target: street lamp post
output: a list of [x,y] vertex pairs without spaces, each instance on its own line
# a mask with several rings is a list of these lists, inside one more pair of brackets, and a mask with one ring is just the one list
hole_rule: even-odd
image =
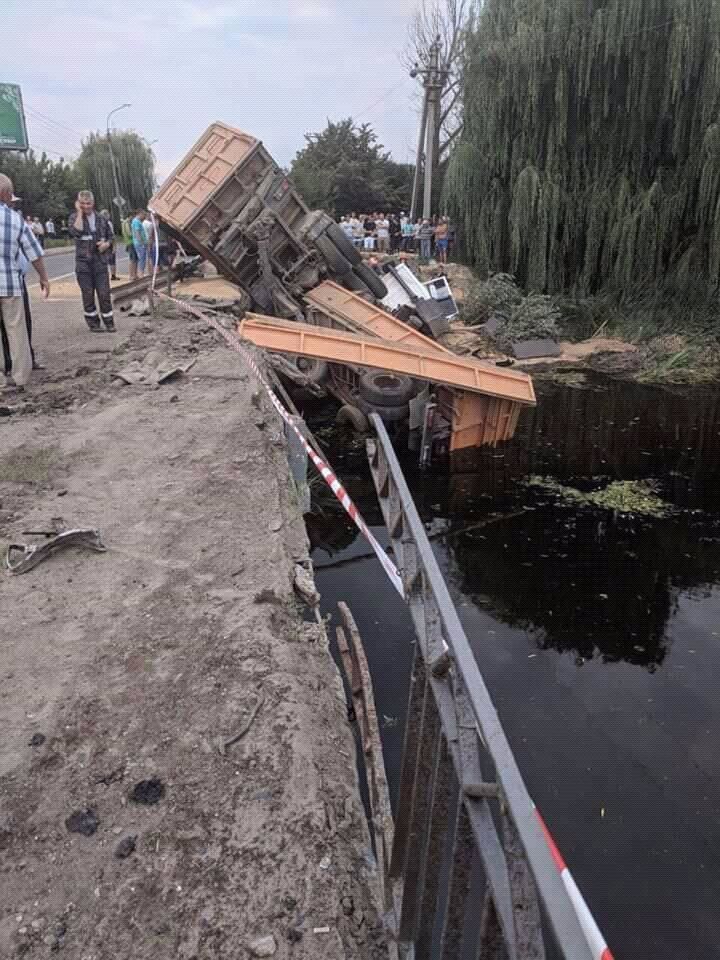
[[121,110],[131,107],[131,104],[127,103],[112,110],[108,115],[106,123],[106,129],[111,161],[115,193],[114,202],[122,216],[125,203],[125,199],[121,196],[116,161],[113,150],[112,143],[112,138],[110,128],[110,120],[113,115]]

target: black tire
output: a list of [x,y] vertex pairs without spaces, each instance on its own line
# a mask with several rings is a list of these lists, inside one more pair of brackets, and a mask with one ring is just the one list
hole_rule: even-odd
[[354,271],[352,271],[341,278],[343,286],[348,289],[359,294],[366,295],[374,298],[374,295],[367,285],[356,275]]
[[341,426],[350,426],[356,434],[365,434],[369,433],[370,429],[369,421],[366,415],[359,409],[353,405],[349,404],[344,404],[336,414],[335,423]]
[[365,372],[360,378],[359,389],[361,397],[374,407],[402,407],[407,405],[416,392],[413,380],[409,376],[378,370]]
[[387,296],[388,290],[383,280],[370,268],[366,264],[362,263],[353,268],[355,273],[367,286],[378,299],[382,300]]
[[348,260],[337,248],[330,238],[326,235],[322,235],[314,242],[322,255],[331,271],[339,277],[343,277],[352,271],[352,265]]
[[362,263],[362,258],[360,252],[349,239],[337,223],[333,223],[326,229],[326,234],[341,254],[349,261],[352,266]]
[[328,365],[325,361],[315,358],[301,356],[297,356],[292,359],[293,363],[302,374],[315,384],[321,385],[328,379],[329,373]]

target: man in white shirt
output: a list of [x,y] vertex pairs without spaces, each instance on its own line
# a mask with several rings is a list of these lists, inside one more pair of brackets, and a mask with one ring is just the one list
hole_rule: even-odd
[[40,285],[45,297],[49,296],[50,286],[42,256],[42,250],[37,240],[20,215],[10,207],[14,200],[13,184],[9,177],[0,173],[0,316],[6,336],[13,382],[5,385],[20,391],[24,390],[32,372],[32,358],[23,303],[23,285],[20,261],[21,254],[32,264],[40,280]]
[[378,251],[382,253],[387,253],[389,248],[389,222],[385,214],[381,213],[376,225],[377,229],[377,241]]
[[45,225],[45,229],[46,235],[48,240],[54,240],[56,236],[56,233],[54,221],[49,217]]

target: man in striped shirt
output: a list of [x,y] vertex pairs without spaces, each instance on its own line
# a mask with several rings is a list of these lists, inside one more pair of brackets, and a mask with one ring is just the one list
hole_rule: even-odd
[[38,275],[43,294],[47,298],[50,292],[50,286],[39,243],[20,215],[10,207],[14,199],[13,183],[7,176],[0,174],[0,314],[6,333],[10,349],[13,384],[5,380],[5,389],[24,390],[32,372],[32,358],[26,326],[22,293],[21,254],[31,263]]

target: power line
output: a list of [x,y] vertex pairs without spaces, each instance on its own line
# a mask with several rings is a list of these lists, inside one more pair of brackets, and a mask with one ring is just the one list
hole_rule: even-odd
[[407,82],[407,78],[403,78],[400,82],[387,90],[376,100],[367,107],[356,114],[351,118],[353,123],[370,111]]
[[45,122],[66,132],[71,134],[80,141],[82,141],[84,135],[70,127],[55,120],[47,116],[33,107],[27,106],[25,111]]

